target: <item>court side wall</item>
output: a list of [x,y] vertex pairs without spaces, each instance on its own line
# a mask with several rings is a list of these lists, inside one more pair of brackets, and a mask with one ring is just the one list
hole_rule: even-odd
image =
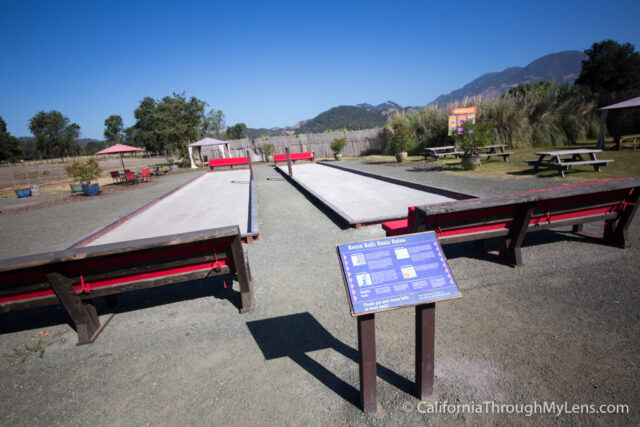
[[[262,146],[269,143],[274,145],[276,154],[284,153],[287,145],[292,153],[300,152],[315,151],[317,158],[326,158],[333,157],[333,152],[330,148],[330,144],[335,138],[346,137],[347,144],[343,152],[343,156],[360,156],[380,151],[382,147],[382,128],[355,131],[341,131],[317,134],[308,134],[266,137],[254,139],[244,139],[229,141],[229,148],[232,157],[246,156],[246,151],[249,150],[253,162],[267,160],[262,151]],[[204,150],[208,147],[203,147],[202,155],[208,155],[211,159],[214,154]]]

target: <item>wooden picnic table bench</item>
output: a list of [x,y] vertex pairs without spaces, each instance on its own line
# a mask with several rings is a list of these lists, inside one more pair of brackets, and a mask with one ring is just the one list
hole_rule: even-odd
[[465,153],[457,150],[456,146],[441,146],[439,147],[428,147],[424,149],[426,150],[422,153],[426,161],[429,157],[433,157],[437,160],[441,157],[451,156],[458,157]]
[[[524,160],[527,164],[533,167],[534,172],[541,168],[553,168],[559,171],[560,176],[564,177],[564,172],[568,170],[571,166],[581,166],[588,165],[593,166],[595,171],[599,172],[601,166],[606,166],[614,160],[609,160],[597,159],[596,154],[603,150],[598,149],[576,149],[572,150],[565,150],[541,152],[534,153],[539,156],[537,160]],[[590,160],[586,160],[582,155],[588,155]]]
[[[395,221],[382,224],[388,236],[428,231],[434,231],[440,243],[445,244],[501,237],[500,257],[513,266],[522,266],[521,248],[526,232],[571,226],[573,232],[590,237],[600,237],[608,244],[623,248],[629,247],[628,228],[637,208],[640,192],[640,178],[627,178],[580,184],[510,194],[411,207],[405,224]],[[582,232],[583,223],[604,221],[604,232],[602,237]]]
[[0,313],[60,303],[65,309],[76,326],[79,345],[93,342],[106,324],[101,326],[92,299],[98,297],[107,296],[112,298],[119,293],[209,278],[215,276],[236,274],[241,294],[241,313],[252,311],[254,307],[253,285],[247,255],[242,246],[240,230],[237,226],[226,227],[152,238],[63,250],[23,257],[0,260]]
[[502,157],[505,162],[507,161],[509,156],[513,155],[513,152],[507,152],[504,150],[506,146],[505,144],[492,144],[479,148],[478,152],[478,156],[489,159],[492,157]]

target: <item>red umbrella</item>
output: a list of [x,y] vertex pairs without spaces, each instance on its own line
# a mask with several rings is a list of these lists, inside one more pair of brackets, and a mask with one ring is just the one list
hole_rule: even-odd
[[124,171],[125,167],[122,154],[125,153],[136,152],[141,151],[145,151],[144,149],[136,147],[126,145],[122,144],[116,144],[112,146],[100,151],[96,153],[96,155],[109,154],[120,154],[121,161]]

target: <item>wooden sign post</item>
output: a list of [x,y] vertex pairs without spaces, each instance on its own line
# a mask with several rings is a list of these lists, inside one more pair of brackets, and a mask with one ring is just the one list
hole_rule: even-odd
[[434,232],[426,232],[340,245],[337,249],[352,316],[357,317],[361,404],[364,412],[375,412],[377,408],[375,331],[375,313],[415,305],[416,364],[415,369],[415,395],[423,401],[433,395],[434,370],[435,314],[435,302],[457,298],[461,296]]

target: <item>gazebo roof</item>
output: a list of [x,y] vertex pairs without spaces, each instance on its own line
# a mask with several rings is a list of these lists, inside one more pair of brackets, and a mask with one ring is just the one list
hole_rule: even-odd
[[227,141],[223,141],[212,138],[207,137],[203,139],[187,145],[190,147],[206,146],[227,144],[229,142]]
[[625,108],[636,107],[640,107],[640,97],[636,97],[625,101],[608,106],[600,108],[600,110],[618,109]]

